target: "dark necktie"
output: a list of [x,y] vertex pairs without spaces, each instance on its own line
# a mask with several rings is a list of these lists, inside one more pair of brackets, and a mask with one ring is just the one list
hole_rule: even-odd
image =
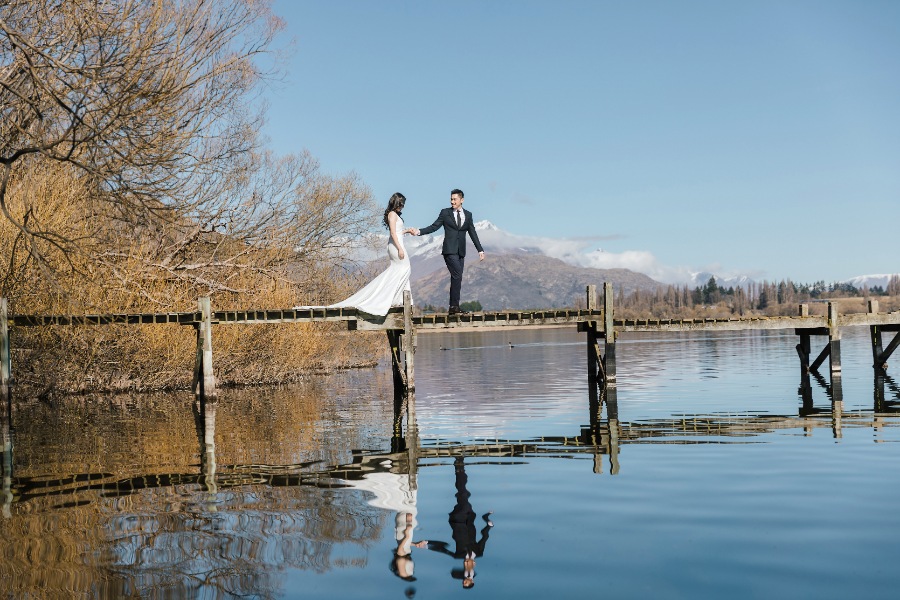
[[456,210],[458,211],[455,211],[456,215],[456,219],[457,227],[460,228],[461,228],[461,222],[460,211]]

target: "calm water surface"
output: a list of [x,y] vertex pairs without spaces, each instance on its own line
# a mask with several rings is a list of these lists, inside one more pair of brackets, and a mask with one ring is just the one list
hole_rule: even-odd
[[841,385],[812,378],[810,392],[803,392],[792,333],[637,334],[620,338],[617,393],[592,404],[587,388],[585,338],[569,329],[419,335],[415,422],[398,419],[389,367],[320,378],[296,387],[223,392],[217,404],[197,405],[189,395],[69,398],[51,403],[15,398],[3,422],[3,487],[0,493],[0,597],[335,598],[551,598],[606,594],[621,598],[897,597],[900,542],[900,389],[893,379],[874,380],[867,329],[844,330]]

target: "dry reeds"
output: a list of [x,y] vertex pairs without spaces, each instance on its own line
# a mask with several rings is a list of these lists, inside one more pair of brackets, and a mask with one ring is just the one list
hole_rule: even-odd
[[[292,243],[304,235],[290,217],[304,211],[306,226],[317,227],[326,217],[345,226],[343,230],[333,224],[328,243],[350,245],[342,231],[361,233],[365,221],[377,222],[368,191],[351,177],[322,186],[314,164],[308,173],[306,194],[314,194],[315,202],[305,203],[303,193],[294,193],[279,209],[282,214],[254,232],[260,239],[251,243],[244,237],[216,231],[199,231],[192,219],[185,217],[142,215],[132,223],[113,217],[93,200],[93,189],[74,170],[47,163],[38,163],[11,182],[6,203],[17,216],[43,225],[71,243],[58,244],[52,239],[25,236],[9,223],[0,219],[0,260],[5,265],[0,290],[14,314],[86,314],[195,311],[200,295],[209,295],[216,310],[287,308],[315,297],[321,304],[338,300],[359,282],[342,270],[347,247],[324,253]],[[191,383],[196,346],[194,329],[177,325],[20,327],[13,332],[13,369],[21,394],[38,394],[188,388]],[[381,351],[381,336],[342,332],[331,324],[216,325],[213,332],[214,366],[220,385],[255,385],[295,381],[312,372],[373,365]],[[323,245],[318,232],[307,237]]]

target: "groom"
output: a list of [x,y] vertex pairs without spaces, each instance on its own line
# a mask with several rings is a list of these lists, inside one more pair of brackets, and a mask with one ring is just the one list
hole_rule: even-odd
[[466,233],[468,233],[479,253],[479,259],[484,261],[484,252],[476,232],[471,212],[461,209],[464,199],[464,193],[458,189],[453,189],[450,195],[450,208],[443,208],[433,224],[420,230],[414,230],[414,235],[422,235],[431,233],[442,227],[444,228],[444,237],[442,254],[451,277],[450,287],[449,310],[450,315],[464,313],[460,308],[461,287],[466,251]]

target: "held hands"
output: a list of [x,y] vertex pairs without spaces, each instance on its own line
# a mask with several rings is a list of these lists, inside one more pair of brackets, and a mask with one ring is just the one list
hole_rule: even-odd
[[418,229],[416,228],[409,228],[404,231],[404,232],[415,236],[419,236],[420,234]]

